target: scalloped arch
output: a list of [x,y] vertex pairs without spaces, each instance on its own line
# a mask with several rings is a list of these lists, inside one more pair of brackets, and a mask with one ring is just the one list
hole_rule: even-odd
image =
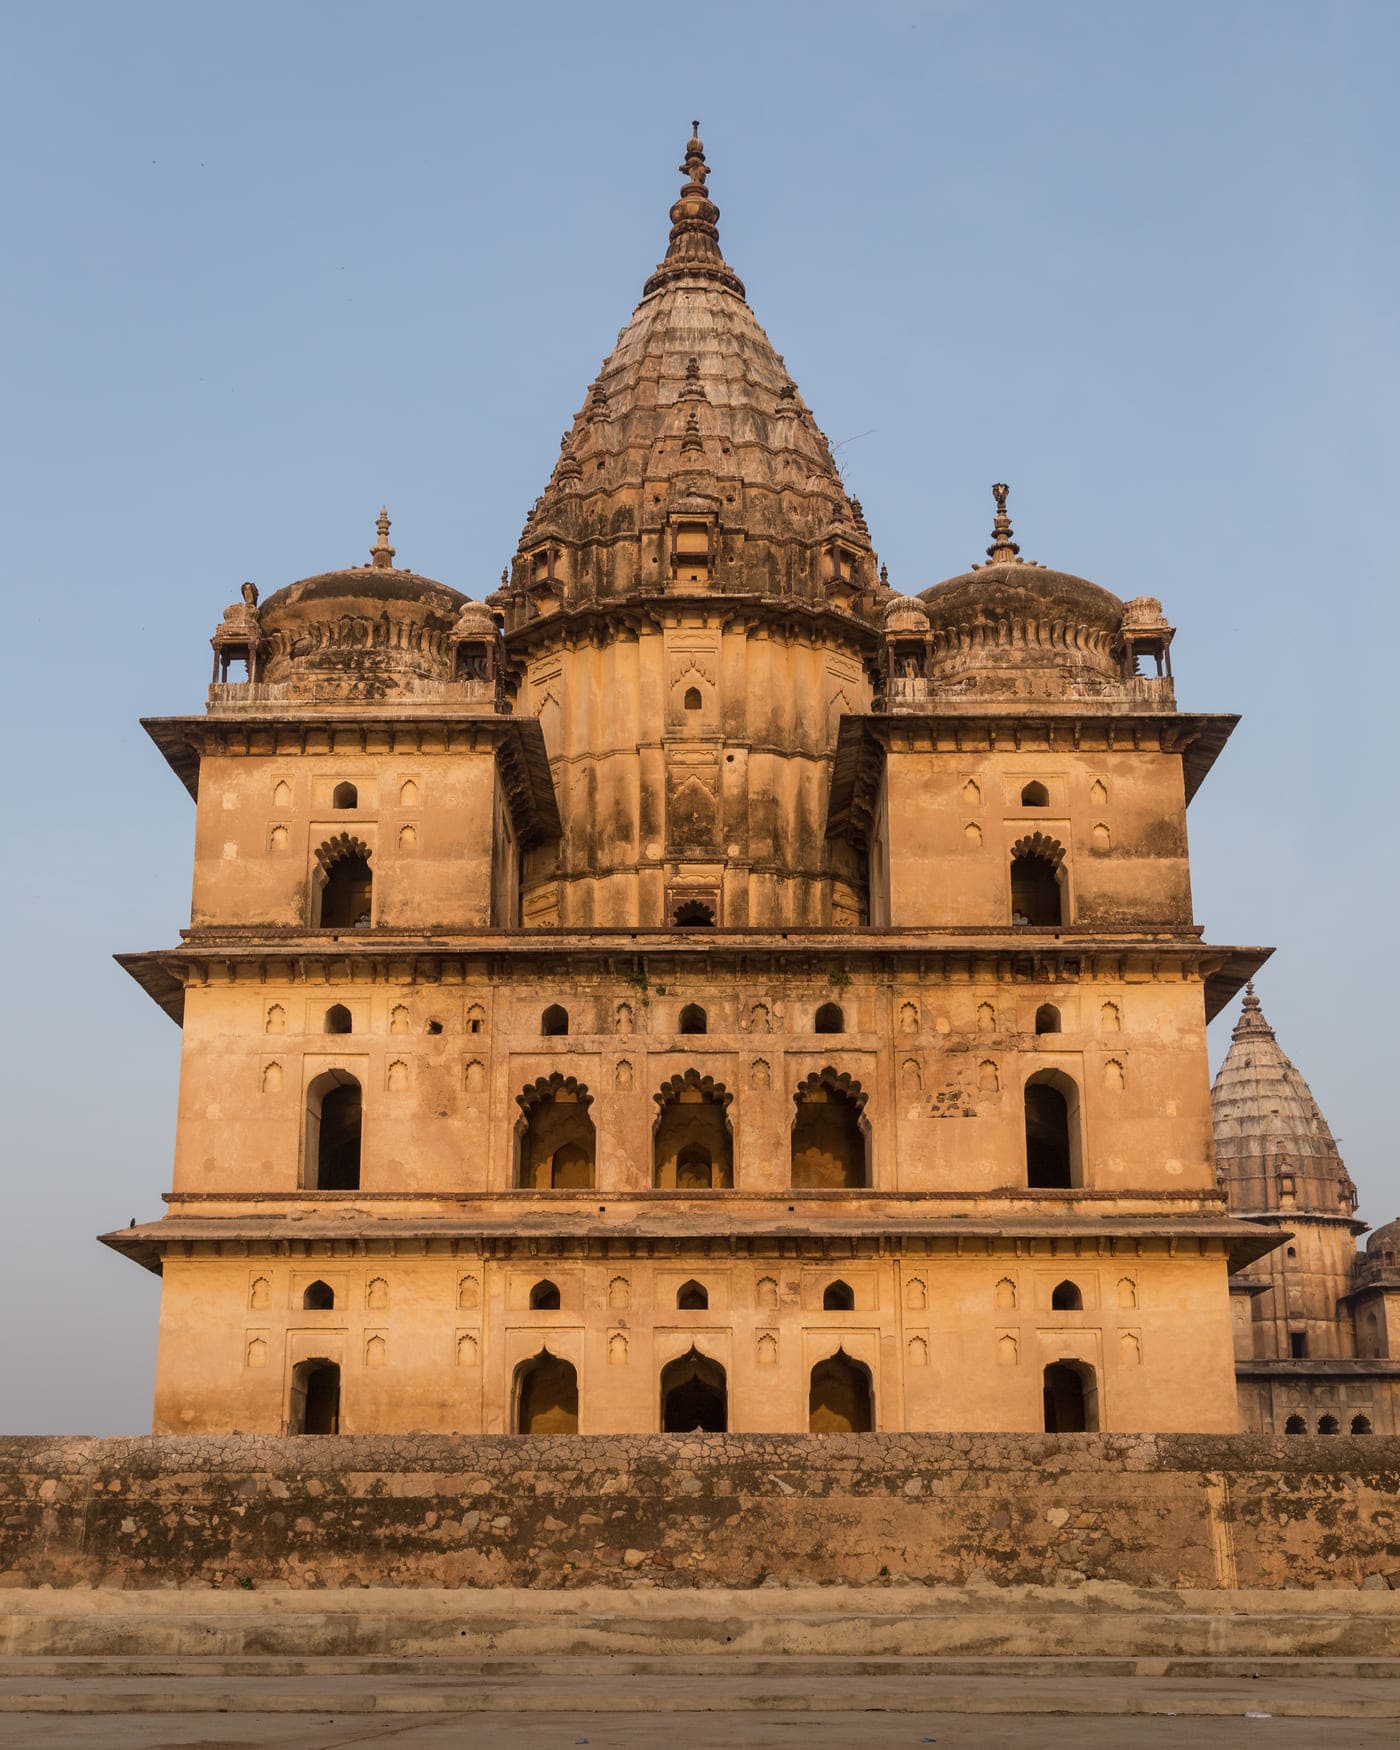
[[523,1113],[528,1115],[535,1107],[553,1100],[562,1092],[572,1095],[585,1109],[592,1104],[593,1097],[585,1084],[573,1076],[566,1076],[557,1071],[547,1076],[540,1077],[516,1094],[515,1098]]

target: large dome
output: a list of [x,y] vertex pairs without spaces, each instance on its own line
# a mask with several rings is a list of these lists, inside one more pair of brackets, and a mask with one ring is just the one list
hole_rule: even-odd
[[424,682],[446,682],[451,676],[450,635],[467,598],[437,581],[394,566],[395,549],[388,544],[389,518],[381,511],[378,540],[371,550],[371,564],[313,575],[277,591],[264,602],[258,614],[265,651],[260,678],[269,683],[305,682],[323,694],[327,686],[340,686],[357,698],[391,698]]

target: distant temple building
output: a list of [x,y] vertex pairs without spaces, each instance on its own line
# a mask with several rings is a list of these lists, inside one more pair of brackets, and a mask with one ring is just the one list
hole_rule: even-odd
[[[197,803],[192,917],[178,945],[121,962],[184,1029],[174,1181],[164,1218],[103,1239],[163,1276],[156,1431],[1233,1430],[1239,1426],[1232,1286],[1265,1342],[1240,1360],[1248,1421],[1265,1426],[1294,1400],[1393,1427],[1394,1405],[1337,1336],[1339,1303],[1386,1355],[1400,1355],[1393,1248],[1349,1275],[1354,1224],[1340,1163],[1228,1138],[1217,1179],[1205,1029],[1267,957],[1267,949],[1209,946],[1193,920],[1185,811],[1236,719],[1177,711],[1162,607],[1022,559],[999,484],[987,563],[910,596],[891,589],[822,434],[721,253],[701,142],[690,140],[667,252],[574,420],[500,587],[482,603],[397,565],[385,514],[369,561],[260,594],[249,584],[218,626],[207,711],[145,725]],[[1255,1096],[1236,1041],[1215,1106],[1222,1137]],[[1278,1251],[1288,1231],[1306,1257],[1297,1301]],[[1295,1328],[1318,1348],[1288,1361]]]
[[1248,1431],[1302,1434],[1400,1432],[1400,1219],[1373,1232],[1363,1253],[1356,1243],[1366,1224],[1356,1219],[1357,1192],[1308,1085],[1279,1047],[1251,985],[1213,1091],[1217,1164],[1232,1210],[1277,1236],[1275,1246],[1233,1280],[1241,1422]]

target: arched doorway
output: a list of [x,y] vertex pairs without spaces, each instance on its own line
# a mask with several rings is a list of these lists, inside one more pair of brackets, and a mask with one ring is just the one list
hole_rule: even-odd
[[320,878],[318,885],[316,925],[322,928],[356,928],[369,926],[372,920],[372,877],[369,848],[360,840],[343,835],[317,849]]
[[596,1131],[589,1110],[593,1099],[585,1085],[557,1073],[541,1079],[516,1096],[523,1115],[516,1126],[517,1154],[517,1184],[523,1188],[558,1189],[587,1189],[593,1187],[595,1175]]
[[538,1354],[518,1367],[515,1376],[516,1430],[521,1434],[576,1434],[579,1428],[578,1411],[579,1402],[576,1370],[572,1364],[542,1349]]
[[1096,1432],[1099,1426],[1097,1381],[1093,1367],[1081,1361],[1063,1361],[1050,1364],[1044,1370],[1044,1426],[1047,1433]]
[[1059,926],[1064,922],[1063,847],[1058,841],[1038,832],[1022,838],[1013,846],[1010,870],[1010,892],[1012,924],[1044,927]]
[[1024,1091],[1024,1113],[1027,1187],[1034,1189],[1069,1189],[1083,1184],[1079,1091],[1072,1079],[1061,1071],[1039,1071],[1027,1081]]
[[667,1364],[661,1375],[661,1428],[664,1433],[727,1432],[727,1384],[725,1372],[722,1366],[692,1347],[686,1354]]
[[688,1190],[733,1188],[732,1132],[727,1113],[731,1097],[723,1085],[692,1069],[664,1084],[655,1096],[659,1109],[653,1134],[653,1181],[655,1188]]
[[797,1088],[794,1098],[796,1109],[791,1136],[791,1182],[794,1188],[861,1188],[869,1183],[868,1155],[869,1129],[863,1115],[866,1095],[851,1078],[829,1069],[809,1077]]
[[338,1364],[324,1357],[301,1361],[293,1368],[287,1430],[294,1435],[325,1435],[338,1433],[340,1416],[340,1369]]
[[307,1090],[303,1183],[306,1189],[325,1191],[351,1191],[360,1189],[362,1129],[362,1093],[359,1081],[347,1071],[332,1068],[313,1079]]
[[809,1431],[816,1434],[835,1433],[860,1433],[873,1431],[873,1396],[869,1369],[839,1349],[836,1354],[816,1364],[811,1371],[809,1401]]

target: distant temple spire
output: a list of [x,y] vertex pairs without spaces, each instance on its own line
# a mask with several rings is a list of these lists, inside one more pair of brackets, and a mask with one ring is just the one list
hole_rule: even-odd
[[393,569],[396,550],[389,542],[389,533],[391,526],[386,507],[382,507],[377,521],[378,539],[371,549],[371,563],[373,568]]

